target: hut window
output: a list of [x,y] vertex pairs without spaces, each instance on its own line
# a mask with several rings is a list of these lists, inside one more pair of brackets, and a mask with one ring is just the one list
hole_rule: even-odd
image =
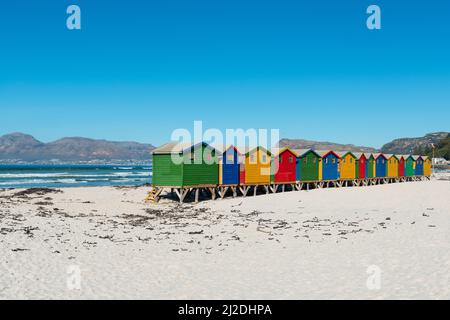
[[385,160],[383,158],[382,163],[383,164],[385,164]]
[[293,163],[293,158],[291,155],[289,158],[289,163]]
[[342,160],[344,164],[345,162],[346,164],[346,159],[345,158]]
[[266,155],[263,155],[262,158],[262,162],[266,162],[267,160],[267,159]]
[[255,160],[254,155],[251,155],[250,158],[250,162],[253,163],[254,163]]
[[361,159],[361,163],[363,164],[364,163],[364,159]]
[[232,164],[234,163],[234,158],[232,154],[229,154],[227,157],[227,163]]
[[336,159],[334,157],[332,160],[333,165],[334,164],[336,163]]
[[211,156],[209,153],[206,157],[206,161],[211,161]]
[[304,163],[307,164],[307,158],[305,156],[304,161]]
[[328,158],[325,158],[325,162],[327,165],[328,162]]
[[313,163],[316,163],[316,158],[314,158],[313,161]]
[[279,160],[280,165],[281,164],[283,159],[283,157],[280,157]]
[[352,157],[351,159],[350,157],[350,163],[354,162],[353,161]]

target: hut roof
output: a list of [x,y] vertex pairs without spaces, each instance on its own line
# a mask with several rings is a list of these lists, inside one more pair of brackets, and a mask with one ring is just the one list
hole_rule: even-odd
[[336,157],[340,158],[340,157],[337,153],[332,150],[316,150],[316,154],[317,153],[322,157],[326,156],[331,153],[335,155]]
[[196,144],[195,145],[190,142],[182,142],[172,141],[167,143],[166,143],[157,148],[152,151],[152,154],[178,154],[183,152],[191,148],[195,148],[200,145],[204,145],[210,148],[214,149],[216,149],[205,142],[201,142]]
[[261,149],[261,150],[270,155],[271,155],[271,152],[265,148],[261,146],[258,146],[248,151],[246,151],[245,155],[247,156],[252,153],[256,151]]
[[322,156],[315,151],[316,150],[310,149],[293,149],[293,152],[297,154],[299,158],[300,157],[304,156],[307,153],[311,151],[312,152],[318,156],[319,157],[320,157]]
[[211,146],[213,147],[220,153],[225,153],[227,151],[231,148],[235,149],[239,155],[240,153],[241,155],[240,149],[237,147],[231,144],[215,144]]
[[381,156],[385,158],[386,159],[387,159],[386,155],[382,153],[374,153],[373,155],[375,159],[379,158]]
[[356,158],[356,157],[355,153],[354,153],[350,151],[339,151],[341,152],[337,152],[337,153],[341,158],[348,154],[350,154],[354,157]]
[[294,154],[297,158],[299,156],[295,150],[288,147],[283,147],[281,148],[271,148],[271,150],[270,150],[272,155],[277,156],[282,153],[288,150]]
[[386,158],[389,159],[393,157],[395,157],[398,161],[399,159],[399,157],[395,154],[385,154]]
[[415,160],[419,160],[417,159],[422,158],[422,156],[418,155],[412,155],[412,158]]
[[368,158],[367,154],[362,152],[353,152],[354,156],[358,159],[360,159],[363,155],[367,158]]

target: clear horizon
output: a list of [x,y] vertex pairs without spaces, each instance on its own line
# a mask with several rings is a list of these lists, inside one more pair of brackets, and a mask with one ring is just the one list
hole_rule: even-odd
[[[70,136],[119,141],[134,141],[159,145],[169,140],[173,130],[180,128],[192,129],[194,120],[202,120],[205,127],[221,129],[252,128],[280,129],[280,137],[351,144],[378,148],[391,140],[404,137],[420,137],[430,132],[449,131],[450,107],[450,26],[447,21],[450,3],[444,0],[432,0],[425,4],[401,0],[394,3],[385,0],[328,2],[286,1],[197,1],[145,2],[131,0],[126,3],[82,0],[45,2],[33,0],[26,3],[1,3],[0,8],[0,37],[2,45],[0,52],[0,135],[15,132],[30,134],[40,141],[47,142]],[[371,4],[379,4],[382,14],[382,29],[373,31],[366,29],[366,8]],[[66,8],[71,4],[80,5],[82,18],[82,29],[69,31],[66,27]]]

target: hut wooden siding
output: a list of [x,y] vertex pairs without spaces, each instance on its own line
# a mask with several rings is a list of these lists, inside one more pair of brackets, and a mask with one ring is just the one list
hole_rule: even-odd
[[366,173],[367,159],[364,153],[355,153],[356,159],[356,163],[355,167],[356,173],[356,178],[361,179],[367,178],[366,177]]
[[219,184],[223,184],[223,179],[222,174],[223,168],[222,161],[219,157],[218,162],[218,182]]
[[272,166],[274,179],[272,180],[276,183],[281,183],[296,182],[296,161],[297,155],[292,150],[288,148],[283,148],[279,153],[274,156],[272,160],[273,165]]
[[219,159],[219,183],[225,185],[235,185],[239,184],[240,180],[240,168],[239,157],[240,155],[236,147],[231,146],[226,148]]
[[352,179],[356,178],[356,156],[351,152],[347,152],[345,153],[341,153],[340,168],[340,178],[343,179]]
[[339,179],[339,164],[340,158],[338,154],[332,151],[326,151],[324,152],[318,152],[322,157],[321,162],[322,180],[335,180]]
[[431,174],[431,158],[427,157],[424,158],[423,167],[423,175],[426,176],[430,176]]
[[413,157],[415,161],[415,168],[414,175],[419,176],[423,175],[424,171],[423,170],[423,158],[420,156],[413,156]]
[[245,160],[243,164],[242,162],[239,167],[239,177],[240,183],[245,183]]
[[[218,163],[216,150],[207,144],[203,143],[181,149],[178,143],[171,142],[153,150],[153,173],[152,184],[156,186],[172,186],[177,187],[203,185],[217,185],[219,181]],[[176,156],[178,161],[174,161],[172,156]]]
[[376,177],[386,177],[387,171],[387,160],[384,154],[378,154],[375,158],[375,167]]
[[405,175],[405,156],[401,155],[400,155],[397,157],[399,158],[398,169],[398,176],[400,177],[404,177]]
[[299,155],[298,159],[299,173],[300,177],[299,181],[319,181],[319,163],[321,156],[313,150],[300,150],[302,151],[293,150]]
[[323,180],[322,177],[322,160],[324,159],[320,158],[319,160],[319,164],[318,173],[319,173],[318,180],[322,181]]
[[366,163],[366,174],[365,172],[366,178],[374,178],[375,176],[375,160],[373,155],[372,154],[367,158]]
[[156,155],[154,154],[152,163],[153,169],[152,184],[156,186],[183,186],[183,165],[174,163],[171,158],[171,154],[164,154]]
[[386,156],[388,159],[387,172],[387,176],[390,177],[398,177],[398,174],[399,160],[396,155],[386,155]]
[[270,184],[271,174],[271,153],[263,147],[257,147],[250,151],[245,155],[245,184]]
[[299,181],[300,181],[301,173],[301,169],[300,160],[298,156],[296,159],[296,180]]
[[406,157],[405,162],[405,176],[409,177],[410,176],[414,176],[415,169],[414,171],[415,166],[415,162],[412,156],[410,155]]

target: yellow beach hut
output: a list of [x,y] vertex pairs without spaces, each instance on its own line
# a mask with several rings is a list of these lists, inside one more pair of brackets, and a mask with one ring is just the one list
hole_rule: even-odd
[[426,176],[430,176],[431,174],[431,168],[432,162],[431,158],[427,156],[424,156],[422,157],[424,161],[423,164],[423,175]]
[[259,146],[251,150],[245,154],[245,184],[270,184],[271,174],[271,152],[264,148]]
[[350,152],[337,152],[340,157],[340,179],[344,180],[347,179],[355,179],[356,177],[356,157],[353,153],[349,151]]
[[385,154],[386,158],[388,159],[387,168],[387,177],[398,177],[399,158],[396,155],[392,154]]

